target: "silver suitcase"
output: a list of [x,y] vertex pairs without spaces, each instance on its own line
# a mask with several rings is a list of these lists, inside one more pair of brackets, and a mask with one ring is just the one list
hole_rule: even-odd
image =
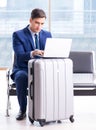
[[47,122],[54,121],[60,122],[62,120],[66,119],[70,119],[71,122],[74,122],[73,113],[73,83],[72,79],[73,69],[73,65],[71,59],[37,59],[35,60],[30,60],[28,63],[28,83],[29,89],[28,98],[29,96],[28,105],[28,115],[29,119],[31,122],[32,123],[35,121],[39,121],[40,125],[42,126],[46,124]]

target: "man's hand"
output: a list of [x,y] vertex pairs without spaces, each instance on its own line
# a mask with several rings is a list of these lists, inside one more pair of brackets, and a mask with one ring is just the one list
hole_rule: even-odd
[[43,56],[44,55],[44,51],[42,50],[34,49],[36,50],[32,51],[32,55],[33,57],[37,55]]

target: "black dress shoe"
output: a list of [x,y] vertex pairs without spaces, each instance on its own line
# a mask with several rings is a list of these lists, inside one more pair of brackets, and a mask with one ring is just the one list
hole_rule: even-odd
[[26,116],[26,112],[19,111],[18,116],[17,114],[16,120],[23,120]]

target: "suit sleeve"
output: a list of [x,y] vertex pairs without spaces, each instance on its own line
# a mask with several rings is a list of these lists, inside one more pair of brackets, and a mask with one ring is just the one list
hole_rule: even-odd
[[22,37],[21,39],[17,33],[13,33],[13,49],[15,53],[17,60],[16,58],[17,63],[19,66],[23,66],[24,68],[24,66],[28,61],[29,59],[30,61],[30,51],[32,50],[26,51],[24,44],[22,43],[27,41],[23,41],[23,37],[21,36]]

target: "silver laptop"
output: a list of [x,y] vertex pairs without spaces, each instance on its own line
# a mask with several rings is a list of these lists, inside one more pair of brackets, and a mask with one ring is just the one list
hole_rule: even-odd
[[44,57],[47,58],[45,57],[49,58],[47,57],[51,58],[53,57],[56,58],[54,57],[59,58],[65,58],[69,57],[70,51],[71,49],[72,39],[58,38],[48,38],[47,37],[46,42],[44,53]]

